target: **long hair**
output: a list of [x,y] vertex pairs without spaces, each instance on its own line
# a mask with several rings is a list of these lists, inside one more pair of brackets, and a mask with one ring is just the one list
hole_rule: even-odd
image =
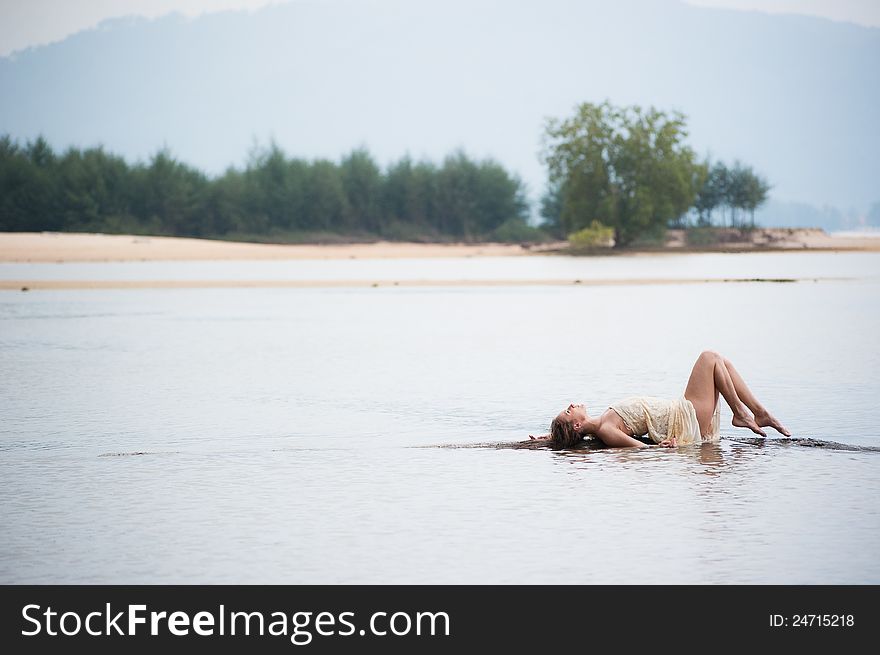
[[570,448],[581,440],[583,436],[576,432],[571,421],[560,420],[558,416],[552,420],[550,427],[550,436],[551,446],[557,449]]

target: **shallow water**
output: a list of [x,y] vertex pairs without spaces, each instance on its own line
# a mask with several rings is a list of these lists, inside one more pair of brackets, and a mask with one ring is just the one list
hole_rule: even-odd
[[120,280],[124,281],[277,280],[283,281],[462,280],[580,280],[585,281],[663,279],[667,280],[781,278],[812,278],[818,276],[837,278],[879,278],[877,253],[843,253],[814,251],[801,253],[718,253],[583,257],[546,256],[391,259],[228,261],[68,263],[0,263],[0,280]]
[[[442,446],[513,442],[545,428],[553,414],[569,401],[582,401],[594,412],[629,394],[679,395],[698,351],[711,347],[729,356],[759,396],[798,437],[880,448],[874,412],[880,362],[880,255],[787,253],[757,255],[583,259],[531,258],[468,260],[501,279],[620,276],[626,278],[788,277],[817,279],[791,284],[746,283],[591,286],[286,289],[172,289],[0,292],[0,488],[4,525],[0,549],[0,582],[505,583],[879,583],[880,452],[805,447],[772,438],[764,442],[730,425],[730,411],[723,406],[721,443],[695,448],[563,452]],[[281,274],[359,279],[421,274],[397,261],[390,275],[367,262],[316,262],[313,271],[255,271],[254,264],[228,263],[206,272],[195,263],[163,263],[144,273],[117,263],[48,270],[49,279],[157,279],[157,269],[170,279],[276,278]],[[432,260],[434,279],[483,279],[463,261]],[[5,265],[5,279],[23,279],[16,265]]]

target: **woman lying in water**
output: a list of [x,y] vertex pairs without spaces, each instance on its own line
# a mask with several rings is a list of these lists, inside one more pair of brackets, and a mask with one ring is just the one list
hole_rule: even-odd
[[569,448],[587,436],[594,436],[610,447],[641,447],[647,445],[635,438],[646,435],[656,444],[669,447],[719,440],[720,414],[719,394],[723,397],[733,412],[733,426],[749,428],[757,434],[767,437],[762,428],[771,427],[785,436],[790,436],[790,432],[756,399],[730,361],[713,351],[704,351],[699,356],[690,375],[683,397],[671,400],[648,397],[634,397],[612,405],[596,418],[589,417],[583,404],[571,404],[552,420],[549,434],[536,438],[549,440],[553,448]]

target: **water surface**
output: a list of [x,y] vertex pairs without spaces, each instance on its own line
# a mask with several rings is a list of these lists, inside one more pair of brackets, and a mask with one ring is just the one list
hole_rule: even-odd
[[[719,276],[816,278],[796,283],[687,284],[599,286],[282,289],[167,289],[0,292],[0,495],[5,523],[0,548],[0,583],[154,583],[879,583],[880,453],[803,447],[777,440],[757,441],[730,425],[730,411],[723,407],[721,444],[693,448],[560,452],[445,446],[517,441],[544,429],[563,404],[582,400],[593,413],[630,394],[679,395],[700,349],[719,349],[735,363],[757,394],[798,436],[868,447],[880,446],[874,411],[880,363],[880,257],[875,254],[781,254],[767,255],[567,259],[468,260],[485,273],[509,279],[562,276],[703,277]],[[134,270],[115,263],[54,270],[47,279],[118,279],[118,275],[196,279],[326,275],[346,279],[422,274],[390,260],[391,274],[367,262],[319,262],[313,271],[255,271],[252,263],[227,263],[206,272],[200,263],[168,263]],[[482,278],[462,261],[430,261],[435,279]],[[4,279],[22,279],[20,265],[5,265]]]

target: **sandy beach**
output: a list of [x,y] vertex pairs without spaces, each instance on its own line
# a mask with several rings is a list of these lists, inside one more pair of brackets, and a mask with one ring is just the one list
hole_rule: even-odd
[[[486,243],[478,244],[432,244],[385,242],[329,245],[292,245],[231,242],[205,239],[46,232],[42,233],[0,233],[0,264],[82,264],[156,262],[300,262],[316,261],[338,262],[414,259],[426,262],[439,258],[494,258],[567,253],[567,243],[559,242],[539,245]],[[0,279],[0,290],[15,291],[94,289],[303,288],[472,286],[611,286],[625,284],[648,285],[741,282],[796,282],[802,279],[796,275],[764,275],[751,272],[734,276],[644,276],[637,273],[617,278],[578,275],[560,278],[517,276],[515,272],[510,278],[468,274],[457,264],[448,273],[438,276],[401,274],[399,267],[385,270],[385,275],[322,279],[321,275],[290,279],[268,275],[264,280],[231,275],[222,278],[188,279],[129,279],[124,276],[107,279],[100,275],[69,279],[59,267],[58,276],[24,275]],[[603,253],[624,257],[659,256],[678,254],[732,252],[791,252],[880,251],[880,239],[864,237],[836,237],[819,230],[754,230],[750,234],[754,242],[749,244],[738,241],[700,248],[686,245],[680,231],[670,230],[664,246],[619,252],[609,249]]]
[[524,247],[518,244],[434,244],[382,242],[362,244],[318,245],[314,244],[292,245],[248,243],[192,238],[45,232],[41,233],[0,233],[0,262],[59,262],[159,261],[349,259],[414,258],[512,256],[525,255],[539,249]]
[[[533,246],[516,244],[485,243],[475,244],[434,244],[387,242],[329,245],[304,244],[300,245],[260,244],[189,238],[96,234],[43,232],[39,233],[0,233],[0,262],[65,263],[70,262],[250,260],[371,259],[524,256],[564,251],[566,242],[558,242]],[[796,250],[880,251],[880,238],[832,236],[819,229],[778,229],[754,229],[750,241],[731,241],[715,246],[700,248],[685,246],[681,230],[670,230],[665,246],[649,252],[690,252]],[[623,254],[639,254],[635,249]]]

